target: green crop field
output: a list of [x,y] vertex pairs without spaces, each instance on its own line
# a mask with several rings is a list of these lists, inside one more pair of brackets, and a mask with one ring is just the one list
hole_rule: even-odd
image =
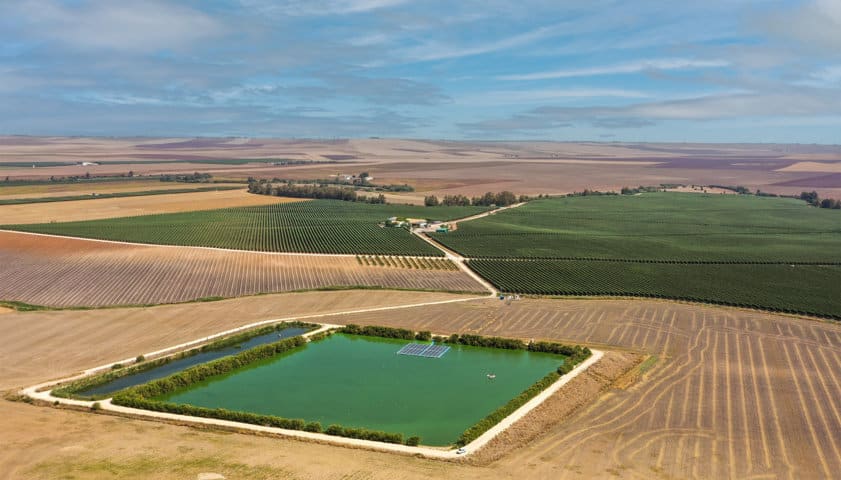
[[459,225],[458,231],[434,235],[436,240],[472,259],[468,265],[504,292],[556,295],[626,295],[660,297],[739,305],[841,318],[841,211],[817,209],[797,200],[748,196],[652,193],[632,196],[603,196],[569,197],[534,201],[524,206]]
[[89,238],[157,244],[212,247],[259,251],[355,254],[443,256],[440,251],[400,228],[382,228],[377,225],[391,216],[447,220],[477,214],[485,209],[480,207],[428,207],[396,205],[377,205],[329,200],[317,200],[261,206],[233,208],[205,211],[153,215],[86,221],[24,225],[7,225],[0,228],[32,232]]
[[596,295],[656,297],[724,304],[837,318],[841,318],[841,266],[740,264],[683,264],[566,260],[504,260],[478,259],[469,261],[470,267],[494,284],[501,291],[548,295]]
[[457,231],[446,234],[433,234],[435,239],[465,256],[476,258],[513,257],[559,259],[613,259],[739,262],[841,263],[841,211],[812,208],[800,200],[749,196],[664,193],[652,193],[633,196],[595,196],[537,200],[523,206],[460,225]]

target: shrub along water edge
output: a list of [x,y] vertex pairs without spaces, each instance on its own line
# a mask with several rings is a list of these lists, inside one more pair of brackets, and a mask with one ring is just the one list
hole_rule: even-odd
[[290,321],[264,327],[236,334],[219,339],[207,344],[172,355],[150,361],[138,362],[133,366],[128,368],[113,369],[101,374],[83,378],[54,389],[51,393],[54,397],[88,400],[100,400],[112,396],[112,394],[86,396],[77,394],[79,392],[103,385],[118,378],[150,370],[177,360],[193,356],[200,353],[225,348],[245,342],[255,337],[290,328],[306,328],[311,330],[319,327],[319,325],[296,321]]

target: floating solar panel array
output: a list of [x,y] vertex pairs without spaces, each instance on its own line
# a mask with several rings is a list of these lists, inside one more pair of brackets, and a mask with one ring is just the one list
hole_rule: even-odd
[[423,344],[411,343],[406,345],[397,352],[397,354],[430,358],[440,358],[451,348],[448,346],[429,344]]

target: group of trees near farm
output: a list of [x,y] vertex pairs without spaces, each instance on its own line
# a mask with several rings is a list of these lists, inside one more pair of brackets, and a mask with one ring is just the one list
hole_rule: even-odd
[[332,185],[284,183],[275,184],[262,180],[255,182],[249,182],[248,187],[248,192],[258,194],[298,198],[329,199],[356,202],[360,202],[374,204],[386,204],[386,197],[382,194],[369,196],[360,194],[353,188]]
[[500,206],[506,206],[521,202],[527,201],[529,199],[526,195],[517,196],[512,192],[508,191],[498,192],[499,193],[488,192],[481,196],[469,198],[464,195],[446,195],[441,199],[434,195],[426,196],[423,203],[427,206],[437,206],[441,205],[448,206],[489,206],[493,205]]

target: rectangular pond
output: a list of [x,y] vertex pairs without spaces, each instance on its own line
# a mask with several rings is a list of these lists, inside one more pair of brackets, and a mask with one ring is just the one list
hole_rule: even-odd
[[417,434],[425,445],[451,445],[462,432],[513,398],[562,364],[565,357],[551,354],[454,345],[440,359],[397,354],[409,341],[336,334],[292,351],[222,376],[212,378],[156,399],[170,402],[210,408],[218,408],[320,422],[324,428],[332,424],[403,434],[406,438]]

